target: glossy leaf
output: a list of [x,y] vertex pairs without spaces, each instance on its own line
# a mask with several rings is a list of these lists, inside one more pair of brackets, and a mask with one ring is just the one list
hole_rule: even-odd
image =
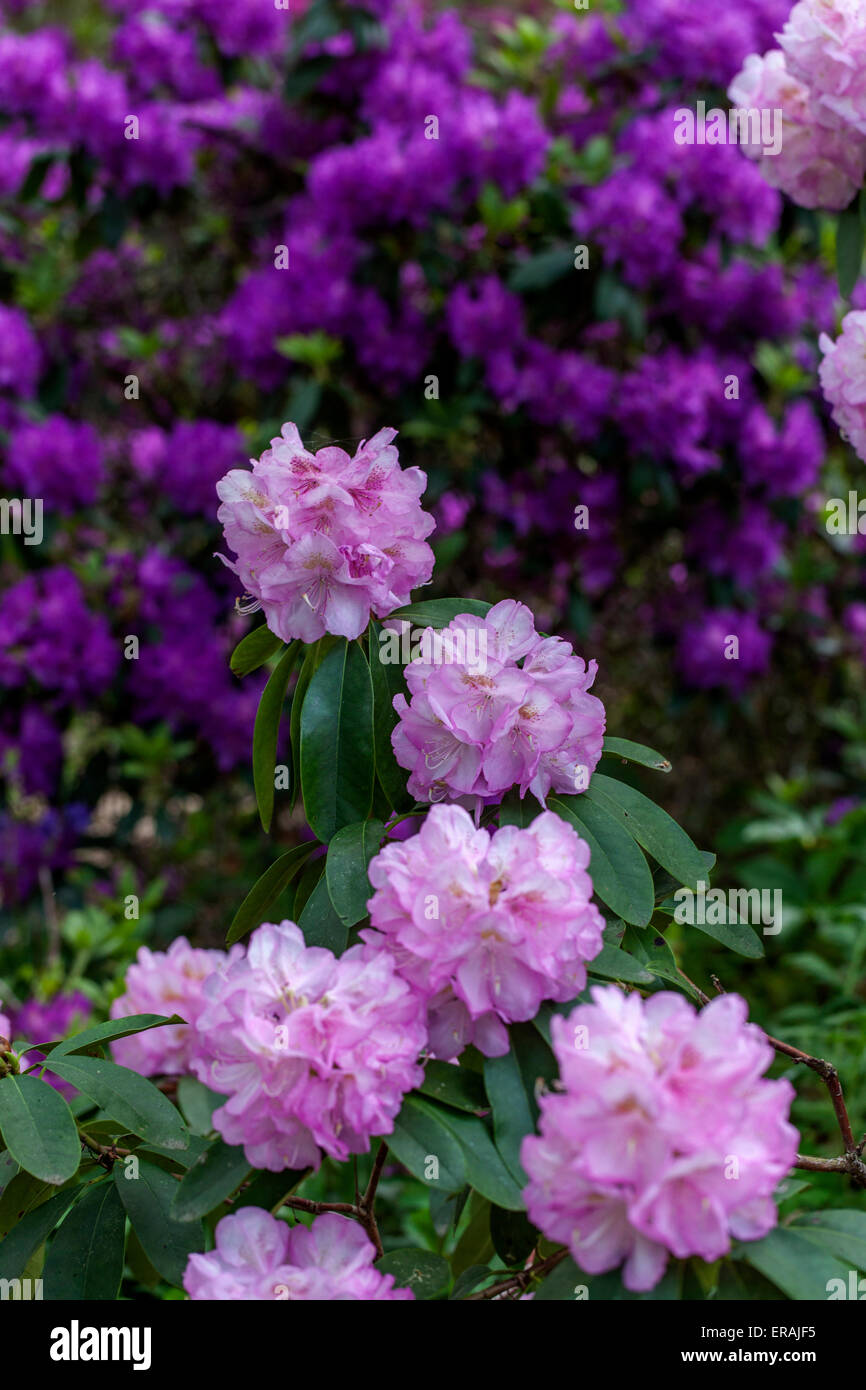
[[250,1165],[242,1148],[226,1144],[221,1138],[216,1138],[189,1168],[180,1184],[176,1186],[171,1206],[172,1215],[177,1221],[187,1222],[204,1216],[235,1191],[250,1171]]
[[616,815],[601,805],[590,800],[588,792],[572,797],[548,797],[548,806],[570,824],[590,847],[589,871],[596,896],[618,916],[637,926],[645,926],[649,921],[655,908],[652,876],[644,854]]
[[235,648],[230,659],[230,666],[234,675],[241,678],[258,669],[274,656],[283,647],[283,641],[268,628],[266,624],[262,624],[246,635]]
[[115,1186],[109,1176],[85,1190],[62,1224],[48,1251],[44,1271],[44,1297],[50,1300],[88,1300],[109,1301],[117,1298],[123,1273],[125,1241],[125,1214]]
[[178,1287],[182,1286],[183,1276],[190,1253],[204,1249],[204,1230],[200,1221],[178,1221],[172,1210],[172,1203],[178,1188],[178,1182],[162,1168],[145,1160],[139,1160],[137,1178],[127,1177],[128,1170],[117,1164],[112,1173],[123,1205],[149,1261],[168,1282]]
[[68,1081],[132,1133],[157,1146],[170,1150],[183,1150],[188,1147],[189,1135],[179,1112],[151,1081],[135,1072],[106,1060],[86,1057],[52,1054],[51,1070]]
[[660,807],[637,790],[620,781],[595,772],[584,795],[611,812],[645,850],[684,885],[695,888],[698,882],[704,880],[706,872],[704,857],[681,827]]
[[68,1180],[78,1169],[81,1156],[81,1144],[72,1112],[63,1097],[46,1082],[32,1075],[11,1074],[0,1080],[0,1131],[11,1155],[22,1168],[47,1183],[58,1185]]
[[341,827],[366,819],[372,806],[374,770],[372,680],[366,658],[358,643],[341,641],[329,652],[309,683],[300,718],[301,783],[307,820],[318,838],[327,844]]
[[317,847],[314,842],[297,846],[280,856],[257,881],[238,909],[227,932],[226,941],[227,947],[241,939],[267,919],[274,905]]
[[252,763],[256,798],[262,825],[266,833],[270,830],[274,804],[274,780],[277,745],[283,706],[290,676],[301,652],[301,643],[293,642],[287,648],[270,676],[260,699],[254,726]]
[[377,854],[385,832],[382,821],[368,820],[344,827],[336,832],[328,847],[325,876],[331,903],[345,927],[350,928],[367,916],[367,901],[373,895],[367,874],[369,862]]

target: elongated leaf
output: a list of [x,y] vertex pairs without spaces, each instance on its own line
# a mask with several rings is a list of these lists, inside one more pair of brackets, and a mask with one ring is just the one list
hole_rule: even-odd
[[842,1279],[847,1287],[848,1266],[840,1262],[830,1253],[794,1229],[777,1227],[761,1240],[744,1245],[734,1254],[759,1271],[793,1300],[822,1301],[827,1299],[833,1279]]
[[411,1288],[417,1299],[428,1300],[440,1293],[450,1284],[451,1274],[447,1261],[441,1256],[423,1249],[401,1249],[386,1253],[376,1263],[377,1270],[384,1274],[389,1273],[394,1276],[395,1286]]
[[129,1016],[95,1025],[70,1038],[39,1048],[44,1052],[50,1051],[57,1056],[82,1052],[88,1048],[94,1048],[110,1042],[158,1027],[181,1024],[186,1021],[176,1014],[169,1017],[152,1014],[141,1014]]
[[627,927],[622,940],[623,946],[639,966],[652,975],[674,985],[692,998],[696,997],[677,969],[676,960],[668,943],[662,934]]
[[226,945],[230,946],[267,919],[273,906],[318,845],[313,842],[294,847],[276,860],[257,881],[240,906],[229,928],[226,938]]
[[109,1177],[86,1189],[64,1221],[49,1249],[44,1269],[44,1297],[50,1300],[89,1300],[110,1301],[116,1299],[123,1274],[125,1239],[125,1214],[114,1184]]
[[597,956],[587,964],[588,973],[601,978],[617,980],[629,983],[648,985],[653,983],[653,976],[642,962],[624,950],[605,945]]
[[866,1271],[866,1212],[854,1209],[832,1209],[804,1215],[796,1219],[788,1229],[795,1231],[822,1247],[835,1257],[859,1271]]
[[524,1212],[506,1211],[499,1207],[492,1205],[490,1216],[490,1231],[496,1253],[507,1266],[522,1266],[537,1243],[538,1233],[530,1223]]
[[542,811],[541,807],[532,795],[521,798],[512,790],[506,795],[499,808],[499,826],[513,825],[523,829],[528,828]]
[[475,1116],[453,1110],[441,1110],[437,1107],[437,1116],[456,1138],[462,1150],[469,1184],[493,1203],[508,1210],[522,1210],[524,1206],[520,1188],[503,1162],[483,1120]]
[[443,1122],[437,1108],[413,1095],[406,1097],[391,1134],[386,1138],[389,1148],[397,1159],[416,1177],[445,1193],[455,1192],[464,1186],[467,1180],[465,1165],[460,1144]]
[[476,1073],[443,1061],[431,1060],[426,1063],[424,1079],[418,1090],[425,1095],[444,1104],[473,1113],[490,1108],[481,1077]]
[[214,1110],[224,1103],[225,1097],[211,1090],[201,1082],[192,1077],[187,1076],[178,1078],[176,1095],[178,1104],[193,1136],[207,1136],[213,1129],[212,1115]]
[[[538,1095],[542,1089],[549,1087],[558,1074],[558,1065],[550,1044],[549,1014],[545,1018],[543,1010],[532,1023],[512,1025],[509,1030],[513,1050],[519,1066],[534,1125],[537,1121],[539,1112]],[[573,1005],[561,1006],[570,1013]]]
[[624,760],[666,773],[672,771],[672,765],[669,760],[649,747],[624,739],[608,736],[603,739],[603,753],[618,757]]
[[0,1083],[0,1131],[10,1154],[22,1168],[47,1183],[58,1185],[68,1180],[78,1169],[81,1156],[81,1144],[73,1116],[68,1105],[61,1095],[46,1082],[30,1075],[9,1074]]
[[201,1222],[177,1220],[172,1210],[172,1202],[178,1187],[177,1181],[163,1169],[145,1160],[139,1160],[137,1178],[127,1177],[120,1165],[115,1165],[113,1175],[120,1198],[146,1255],[152,1264],[168,1282],[178,1287],[182,1286],[183,1276],[190,1253],[204,1249],[204,1229]]
[[262,826],[266,833],[270,830],[274,803],[274,779],[277,744],[283,705],[290,676],[301,651],[300,642],[291,642],[265,685],[256,715],[253,739],[253,771],[255,791]]
[[233,1212],[247,1206],[263,1208],[270,1210],[276,1208],[281,1199],[292,1194],[305,1178],[309,1176],[311,1169],[301,1170],[285,1170],[279,1173],[261,1172],[254,1176],[252,1181],[242,1189],[234,1199],[232,1207]]
[[258,669],[280,650],[283,645],[282,640],[268,628],[266,624],[262,624],[246,635],[235,648],[230,659],[230,666],[233,673],[240,678]]
[[300,915],[297,924],[303,934],[307,946],[325,947],[339,956],[345,950],[348,940],[348,928],[335,912],[328,889],[324,874],[315,886]]
[[207,1214],[234,1191],[251,1170],[242,1148],[227,1145],[223,1140],[218,1138],[210,1144],[204,1152],[188,1170],[180,1184],[176,1186],[171,1207],[173,1218],[183,1222],[192,1221]]
[[408,811],[413,806],[413,799],[407,791],[407,773],[397,762],[392,748],[391,735],[398,721],[398,717],[393,707],[393,699],[399,693],[408,694],[402,667],[397,664],[383,661],[379,625],[372,624],[369,649],[374,701],[374,742],[377,779],[391,807],[397,812]]
[[339,829],[329,844],[326,865],[326,882],[332,905],[346,927],[350,928],[367,916],[367,901],[373,895],[367,874],[368,865],[378,850],[385,833],[384,826],[379,820],[369,820]]
[[859,277],[862,262],[864,239],[864,229],[857,207],[846,209],[839,213],[837,225],[836,242],[836,255],[837,275],[840,294],[846,299],[850,297]]
[[342,641],[328,653],[311,680],[302,708],[300,730],[301,780],[305,811],[310,825],[322,842],[329,842],[341,827],[367,819],[372,803],[374,774],[372,681],[366,657],[357,643]]
[[290,732],[292,756],[294,772],[292,792],[292,806],[296,802],[300,787],[300,768],[301,764],[300,741],[301,714],[306,693],[313,676],[330,650],[337,644],[338,639],[327,633],[315,643],[307,647],[305,656],[299,672],[292,699],[290,721]]
[[82,1092],[132,1133],[155,1145],[172,1151],[187,1149],[189,1142],[188,1131],[179,1113],[153,1083],[137,1073],[106,1060],[86,1057],[52,1054],[51,1070]]
[[20,1278],[33,1254],[38,1250],[78,1196],[81,1189],[72,1185],[62,1189],[48,1201],[41,1204],[20,1219],[0,1243],[0,1278]]
[[681,827],[661,808],[635,789],[620,781],[595,772],[584,795],[611,812],[645,850],[684,885],[695,888],[698,882],[703,880],[706,872],[704,857]]
[[463,614],[485,617],[492,605],[481,600],[461,598],[445,598],[412,603],[396,610],[389,615],[389,621],[395,619],[404,619],[421,628],[431,627],[440,628],[447,626],[456,616]]
[[614,814],[603,806],[590,800],[588,792],[575,797],[549,797],[548,806],[569,823],[591,848],[589,870],[596,896],[622,919],[639,927],[649,923],[654,907],[654,894],[652,877],[645,857],[633,838]]
[[495,1253],[490,1230],[491,1203],[477,1192],[472,1192],[469,1201],[469,1221],[451,1258],[452,1273],[458,1278],[470,1268],[486,1265]]
[[532,1107],[517,1058],[513,1048],[503,1056],[485,1059],[484,1068],[485,1088],[491,1104],[496,1147],[512,1177],[521,1188],[527,1185],[527,1177],[520,1161],[520,1147],[525,1136],[534,1132],[535,1123]]

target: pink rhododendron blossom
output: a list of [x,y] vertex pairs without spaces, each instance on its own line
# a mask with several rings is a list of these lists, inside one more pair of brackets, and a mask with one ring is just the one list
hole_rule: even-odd
[[664,991],[645,1000],[611,986],[592,988],[593,1001],[552,1022],[553,1045],[559,1063],[561,1090],[541,1097],[540,1133],[525,1138],[520,1156],[531,1181],[525,1191],[529,1217],[548,1238],[566,1243],[578,1264],[590,1274],[603,1273],[625,1261],[622,1281],[632,1291],[651,1289],[661,1278],[669,1255],[714,1261],[729,1251],[731,1241],[762,1238],[778,1221],[772,1192],[795,1160],[798,1134],[787,1120],[794,1091],[789,1082],[762,1077],[774,1054],[762,1030],[747,1021],[747,1002],[736,994],[717,997],[698,1013],[681,995]]
[[196,1044],[195,1031],[204,1002],[203,984],[214,973],[243,955],[243,946],[234,946],[227,952],[192,947],[185,937],[174,940],[166,952],[153,952],[146,947],[139,948],[136,961],[126,972],[126,992],[112,1003],[110,1013],[112,1019],[147,1013],[169,1016],[176,1014],[186,1020],[184,1025],[167,1025],[117,1040],[111,1044],[115,1062],[145,1075],[189,1075]]
[[360,1225],[334,1212],[318,1216],[309,1228],[301,1224],[291,1227],[259,1208],[247,1207],[220,1220],[215,1233],[216,1248],[211,1252],[191,1254],[184,1276],[184,1287],[193,1301],[309,1300],[328,1301],[390,1301],[415,1299],[410,1289],[394,1287],[394,1275],[381,1273],[372,1265],[377,1252]]
[[493,833],[475,827],[469,814],[459,806],[433,806],[417,835],[407,842],[387,844],[369,865],[370,882],[376,890],[368,905],[373,929],[361,934],[371,944],[386,938],[401,973],[427,1002],[431,1050],[442,1059],[456,1056],[470,1041],[489,1056],[504,1055],[510,1045],[504,1024],[534,1018],[543,1000],[572,1000],[586,985],[585,963],[601,951],[604,920],[591,899],[592,883],[588,873],[589,849],[571,827],[550,811],[543,813],[526,829],[506,825]]
[[866,0],[801,0],[793,8],[782,32],[776,36],[785,53],[788,69],[810,88],[820,119],[834,123],[834,117],[840,118],[866,135]]
[[12,1027],[10,1019],[5,1015],[0,1012],[0,1049],[5,1045],[11,1044],[12,1034]]
[[411,699],[396,695],[393,706],[401,718],[391,737],[397,763],[409,770],[408,791],[420,801],[468,799],[477,809],[484,803],[498,801],[511,786],[519,785],[521,797],[529,790],[543,805],[550,789],[568,794],[583,790],[601,755],[605,721],[604,705],[588,692],[597,672],[597,663],[576,657],[570,644],[556,637],[543,638],[536,632],[531,611],[518,601],[506,600],[492,607],[484,618],[459,614],[440,634],[428,629],[420,656],[411,662],[405,672]]
[[327,949],[306,946],[299,928],[287,920],[278,925],[265,924],[252,934],[246,955],[205,984],[206,1002],[197,1023],[197,1053],[191,1065],[198,1078],[229,1099],[213,1116],[214,1125],[229,1144],[242,1145],[251,1165],[276,1171],[319,1165],[322,1150],[337,1160],[368,1149],[371,1136],[389,1134],[405,1093],[421,1082],[423,1072],[416,1061],[426,1042],[422,1003],[397,973],[391,954],[367,945],[352,947],[338,959]]
[[802,207],[840,209],[846,207],[862,184],[866,170],[866,138],[826,110],[820,112],[812,99],[810,91],[786,66],[785,55],[778,49],[761,56],[753,54],[746,58],[744,67],[728,88],[729,98],[737,109],[782,111],[781,149],[772,155],[762,143],[744,143],[742,149],[748,157],[759,162],[761,173],[770,185],[783,191]]
[[850,311],[842,320],[842,331],[835,343],[825,334],[820,335],[819,344],[824,356],[819,369],[820,380],[824,395],[832,408],[832,415],[843,436],[862,460],[866,461],[866,310]]
[[268,626],[286,642],[295,638],[312,643],[327,632],[355,639],[365,630],[372,611],[381,618],[408,601],[412,588],[430,582],[434,555],[424,539],[434,528],[434,519],[420,507],[427,476],[417,468],[400,469],[394,429],[384,429],[360,446],[353,457],[334,445],[312,454],[303,447],[296,425],[285,424],[250,472],[232,469],[216,486],[222,504],[217,513],[237,562],[220,557],[239,578],[254,601],[246,611],[263,608]]

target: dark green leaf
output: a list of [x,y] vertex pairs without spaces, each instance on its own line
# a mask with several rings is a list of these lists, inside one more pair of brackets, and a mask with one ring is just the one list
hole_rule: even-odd
[[836,261],[839,290],[843,298],[849,299],[859,277],[862,262],[864,239],[864,229],[857,207],[851,207],[840,212],[838,217],[836,239]]
[[492,1282],[503,1277],[502,1270],[491,1270],[488,1265],[478,1264],[468,1266],[455,1281],[453,1289],[449,1297],[449,1301],[459,1301],[488,1281]]
[[522,1266],[537,1243],[538,1233],[532,1226],[523,1212],[506,1211],[496,1206],[492,1206],[490,1216],[490,1225],[491,1235],[496,1253],[507,1266]]
[[211,1090],[201,1082],[190,1076],[185,1076],[178,1079],[177,1090],[177,1102],[193,1135],[206,1136],[213,1130],[212,1113],[224,1103],[225,1097]]
[[302,707],[300,729],[301,783],[307,820],[319,839],[327,843],[342,826],[367,819],[372,803],[374,773],[372,680],[366,657],[357,643],[342,640],[327,655],[310,682]]
[[386,1253],[376,1263],[376,1269],[383,1274],[391,1273],[397,1286],[411,1288],[417,1299],[428,1300],[440,1293],[449,1285],[451,1276],[449,1265],[441,1256],[423,1249],[401,1249]]
[[545,289],[575,270],[574,252],[570,246],[558,246],[549,248],[521,261],[512,271],[508,278],[508,285],[511,290],[518,294]]
[[629,832],[635,840],[681,883],[693,888],[703,879],[706,872],[704,857],[681,827],[663,810],[637,790],[620,781],[594,773],[585,796],[611,812]]
[[48,1251],[44,1271],[44,1297],[52,1301],[75,1300],[111,1301],[117,1298],[123,1273],[125,1240],[125,1213],[111,1178],[106,1178],[86,1189],[62,1224]]
[[189,1169],[175,1191],[172,1203],[172,1215],[176,1220],[187,1222],[204,1216],[235,1191],[251,1169],[242,1148],[228,1145],[219,1138],[212,1142]]
[[603,741],[603,753],[618,757],[627,761],[663,772],[670,772],[672,768],[670,761],[649,747],[624,739],[612,737],[605,737]]
[[371,673],[374,697],[374,732],[376,775],[391,807],[397,812],[408,811],[414,805],[406,787],[408,773],[396,763],[391,740],[391,734],[399,719],[393,707],[393,698],[400,693],[407,694],[403,670],[398,664],[383,661],[379,635],[381,630],[377,624],[372,624],[369,647]]
[[177,1014],[168,1017],[152,1014],[140,1014],[107,1021],[88,1028],[70,1038],[66,1039],[54,1044],[44,1045],[40,1050],[44,1052],[51,1051],[53,1056],[76,1054],[88,1048],[100,1046],[106,1043],[137,1034],[157,1027],[180,1024],[186,1022]]
[[0,1081],[0,1131],[11,1155],[22,1168],[47,1183],[58,1185],[68,1180],[78,1170],[81,1154],[81,1145],[74,1119],[67,1103],[59,1093],[46,1082],[30,1075],[10,1074]]
[[262,624],[246,635],[235,648],[230,659],[231,670],[237,677],[241,678],[260,668],[264,664],[283,646],[282,640],[268,628],[266,624]]
[[834,1279],[842,1279],[847,1286],[848,1266],[841,1263],[828,1252],[794,1229],[778,1227],[761,1240],[744,1245],[735,1252],[738,1257],[756,1269],[793,1299],[807,1301],[823,1301],[827,1299],[829,1282]]
[[290,675],[301,652],[301,643],[291,642],[270,676],[261,697],[255,720],[253,743],[253,769],[255,792],[263,829],[268,833],[272,821],[274,801],[274,780],[277,744],[283,705]]
[[423,1094],[444,1104],[472,1113],[490,1108],[482,1081],[478,1074],[443,1061],[431,1060],[426,1063],[423,1081],[419,1089]]
[[446,1193],[458,1191],[466,1182],[466,1171],[460,1144],[443,1122],[439,1109],[411,1094],[406,1097],[387,1142],[395,1157],[417,1178]]
[[446,627],[457,615],[466,614],[485,618],[492,605],[482,600],[458,598],[443,598],[443,599],[420,601],[395,610],[389,616],[389,621],[405,619],[417,627],[424,628],[428,627],[441,628]]
[[237,911],[226,936],[226,945],[230,946],[266,920],[274,905],[313,851],[318,847],[314,842],[296,846],[278,858],[264,873],[249,892]]
[[0,1278],[20,1278],[31,1256],[38,1250],[78,1196],[81,1189],[73,1185],[63,1189],[48,1201],[41,1204],[20,1219],[0,1243]]
[[126,1176],[134,1170],[115,1165],[113,1175],[120,1197],[145,1253],[152,1264],[169,1283],[180,1288],[189,1255],[204,1248],[204,1229],[201,1222],[177,1220],[172,1210],[172,1202],[178,1187],[177,1180],[160,1167],[145,1160],[138,1160],[138,1177]]
[[653,976],[641,962],[624,950],[605,945],[597,956],[587,964],[588,973],[606,979],[612,979],[635,984],[652,984]]
[[135,1072],[106,1060],[86,1057],[51,1054],[51,1070],[71,1083],[132,1133],[157,1146],[170,1150],[183,1150],[188,1147],[189,1135],[180,1114],[151,1081]]
[[346,948],[348,937],[348,928],[335,912],[328,890],[326,879],[323,875],[317,883],[298,918],[297,924],[303,935],[307,946],[325,947],[339,956]]
[[524,1205],[520,1189],[503,1162],[486,1126],[481,1118],[451,1109],[447,1110],[437,1107],[437,1117],[454,1136],[462,1149],[467,1177],[471,1186],[492,1202],[509,1210],[522,1210]]
[[379,820],[368,820],[344,827],[337,831],[329,844],[326,863],[326,882],[332,905],[346,927],[351,928],[367,916],[367,901],[373,895],[367,874],[369,862],[377,854],[385,832],[384,825]]
[[799,1216],[788,1229],[799,1233],[823,1248],[833,1256],[861,1271],[866,1271],[866,1212],[854,1209],[832,1209]]
[[590,800],[588,791],[577,797],[549,797],[548,806],[569,823],[590,847],[589,873],[592,879],[595,895],[623,920],[644,927],[649,921],[655,908],[652,877],[645,857],[619,819],[606,808]]
[[517,1058],[512,1048],[506,1055],[486,1059],[484,1066],[484,1082],[491,1106],[496,1147],[512,1177],[522,1189],[526,1184],[527,1178],[520,1161],[520,1149],[524,1137],[534,1131],[535,1125],[532,1107]]

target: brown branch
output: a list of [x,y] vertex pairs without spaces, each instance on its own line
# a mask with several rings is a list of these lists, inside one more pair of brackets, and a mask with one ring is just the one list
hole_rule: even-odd
[[560,1263],[569,1253],[567,1249],[563,1248],[539,1263],[534,1264],[502,1281],[476,1293],[469,1294],[465,1301],[480,1301],[492,1299],[503,1293],[523,1291],[534,1278],[548,1273]]
[[382,1140],[376,1155],[367,1188],[357,1205],[358,1216],[377,1252],[377,1259],[384,1253],[374,1211],[376,1193],[388,1152],[387,1144]]
[[353,1216],[357,1216],[357,1209],[353,1203],[330,1203],[317,1201],[300,1197],[287,1196],[281,1199],[280,1206],[286,1206],[292,1209],[302,1211],[312,1215],[319,1215],[329,1212],[335,1212]]

